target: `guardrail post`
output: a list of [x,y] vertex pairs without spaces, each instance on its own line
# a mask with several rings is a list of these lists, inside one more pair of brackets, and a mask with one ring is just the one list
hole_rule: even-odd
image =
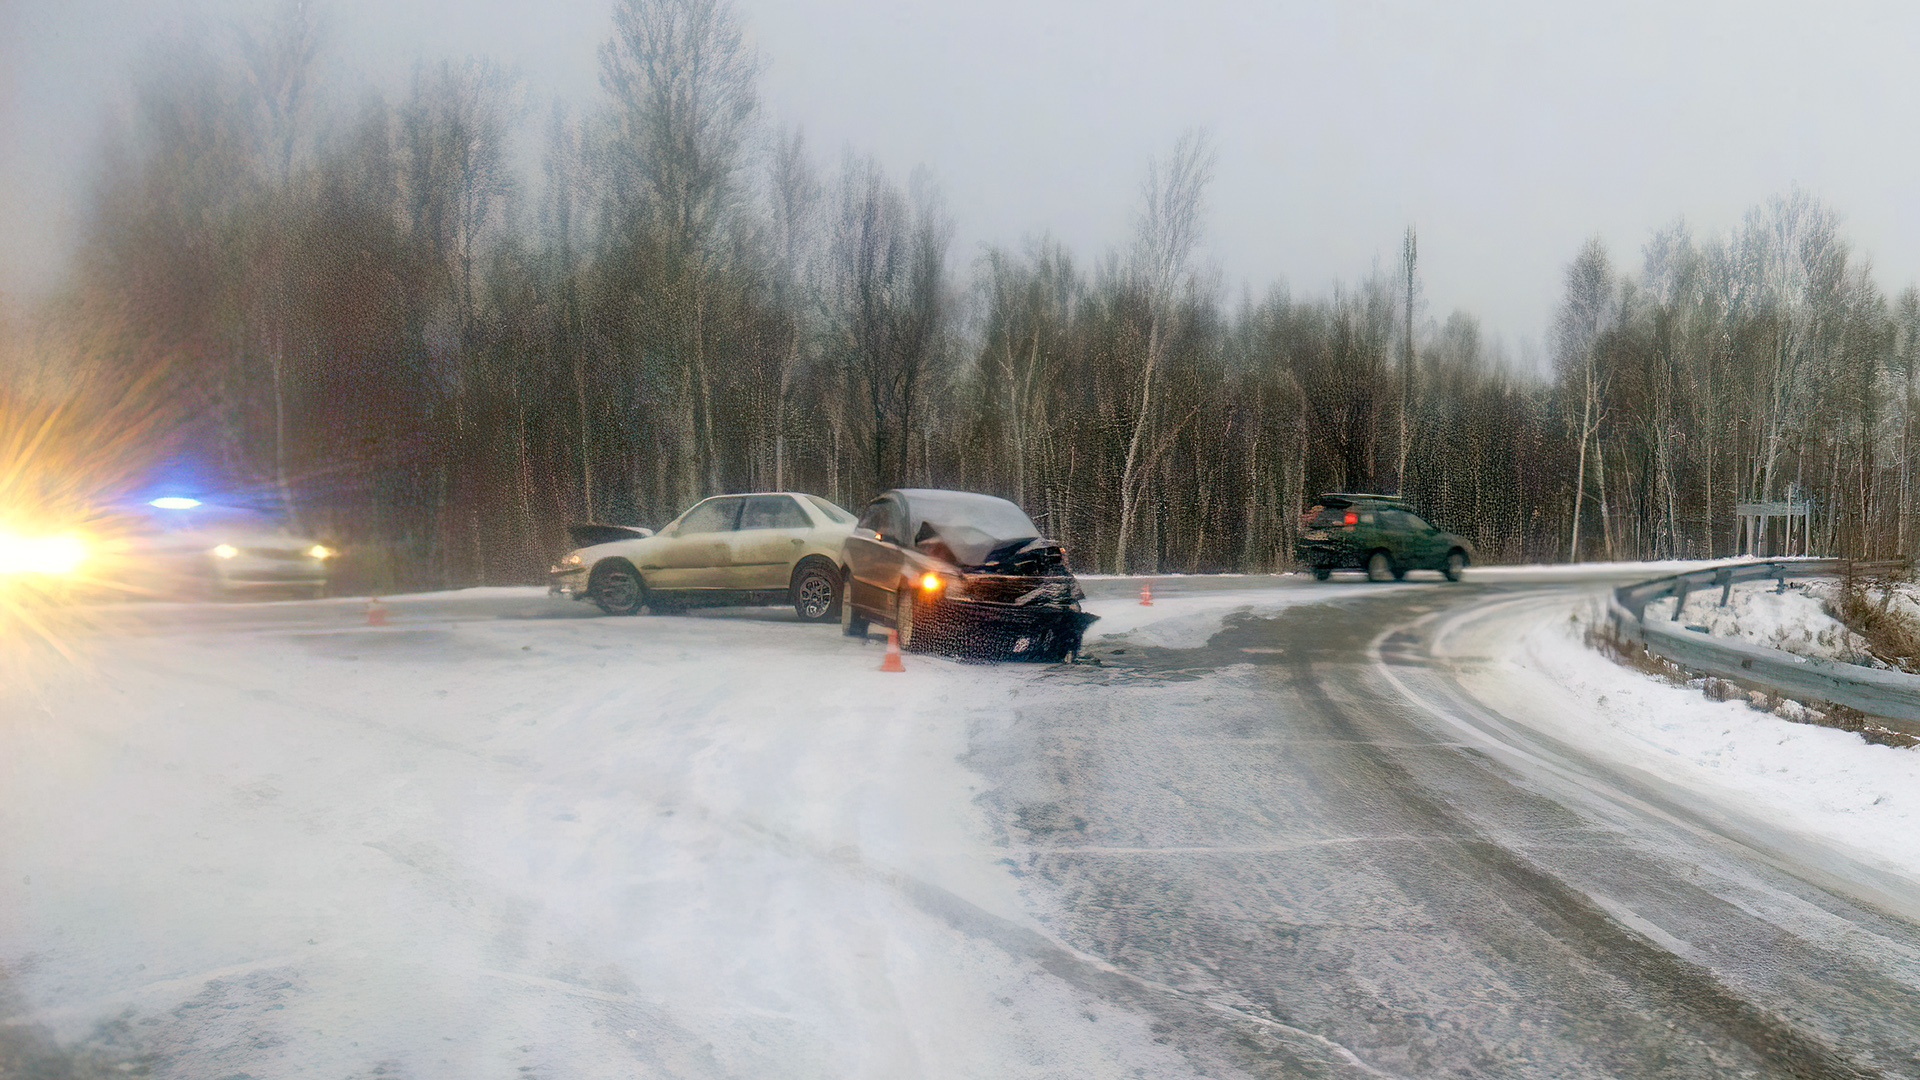
[[1732,568],[1722,568],[1716,572],[1714,583],[1720,585],[1722,589],[1718,606],[1724,608],[1729,602],[1733,582]]
[[1676,605],[1671,619],[1676,622],[1680,621],[1683,609],[1691,587],[1691,582],[1683,577],[1675,593]]

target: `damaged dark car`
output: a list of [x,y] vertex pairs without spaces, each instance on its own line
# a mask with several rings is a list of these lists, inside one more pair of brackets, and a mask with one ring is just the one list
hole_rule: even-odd
[[1086,627],[1098,618],[1081,611],[1082,590],[1067,566],[1063,547],[1043,537],[1029,517],[1011,501],[977,493],[927,489],[900,489],[885,492],[868,504],[843,549],[843,629],[850,636],[865,636],[870,623],[895,629],[901,649],[981,658],[1057,662],[1077,657]]

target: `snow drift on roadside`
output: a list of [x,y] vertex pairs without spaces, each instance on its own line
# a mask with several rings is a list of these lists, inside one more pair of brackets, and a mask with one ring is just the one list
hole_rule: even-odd
[[[1781,591],[1772,582],[1746,582],[1735,584],[1724,607],[1719,603],[1720,589],[1698,590],[1689,595],[1677,622],[1706,629],[1709,634],[1822,659],[1845,663],[1871,663],[1871,658],[1860,638],[1826,612],[1825,604],[1834,598],[1839,588],[1836,583],[1817,581],[1791,582]],[[1647,605],[1646,619],[1674,620],[1675,599],[1664,598]]]
[[1465,672],[1460,679],[1474,694],[1514,719],[1530,723],[1595,756],[1618,761],[1792,831],[1818,836],[1877,857],[1909,876],[1920,877],[1920,753],[1867,743],[1853,733],[1788,721],[1739,701],[1713,702],[1693,688],[1673,685],[1614,664],[1586,646],[1585,625],[1599,614],[1597,604],[1583,613],[1545,607],[1493,663]]

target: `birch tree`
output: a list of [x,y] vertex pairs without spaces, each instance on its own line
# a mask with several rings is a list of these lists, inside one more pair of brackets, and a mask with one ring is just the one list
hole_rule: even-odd
[[1192,261],[1203,223],[1205,191],[1212,178],[1216,158],[1206,133],[1195,130],[1182,135],[1167,158],[1151,161],[1143,191],[1143,206],[1129,269],[1129,278],[1145,299],[1147,328],[1138,364],[1136,400],[1118,485],[1119,515],[1115,569],[1124,573],[1131,566],[1129,545],[1136,528],[1144,482],[1167,443],[1155,439],[1160,418],[1156,400],[1169,341],[1174,337],[1179,295],[1193,286]]
[[665,334],[651,345],[667,357],[680,383],[682,406],[677,425],[682,450],[676,484],[680,503],[721,487],[713,407],[717,358],[710,350],[712,293],[737,252],[728,235],[741,207],[743,150],[757,106],[758,59],[745,44],[741,25],[727,0],[619,0],[614,10],[615,34],[601,49],[602,84],[614,99],[610,163],[617,185],[614,194],[621,228],[657,252],[659,277],[629,294],[628,303],[664,305]]
[[[1578,458],[1571,513],[1572,519],[1567,558],[1571,562],[1579,559],[1583,504],[1586,496],[1586,477],[1590,446],[1600,481],[1600,511],[1604,529],[1608,517],[1605,498],[1604,461],[1600,454],[1598,432],[1605,415],[1604,404],[1607,389],[1598,358],[1601,335],[1612,325],[1618,311],[1613,270],[1602,243],[1596,238],[1588,240],[1566,272],[1565,293],[1556,322],[1558,354],[1563,383],[1570,380],[1582,404],[1577,434]],[[1612,540],[1608,535],[1609,558]]]

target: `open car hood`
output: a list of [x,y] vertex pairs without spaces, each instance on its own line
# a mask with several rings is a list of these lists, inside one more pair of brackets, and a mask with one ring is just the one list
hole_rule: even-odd
[[590,523],[571,526],[567,529],[569,537],[575,547],[582,548],[622,540],[640,539],[654,535],[653,530],[642,527]]

